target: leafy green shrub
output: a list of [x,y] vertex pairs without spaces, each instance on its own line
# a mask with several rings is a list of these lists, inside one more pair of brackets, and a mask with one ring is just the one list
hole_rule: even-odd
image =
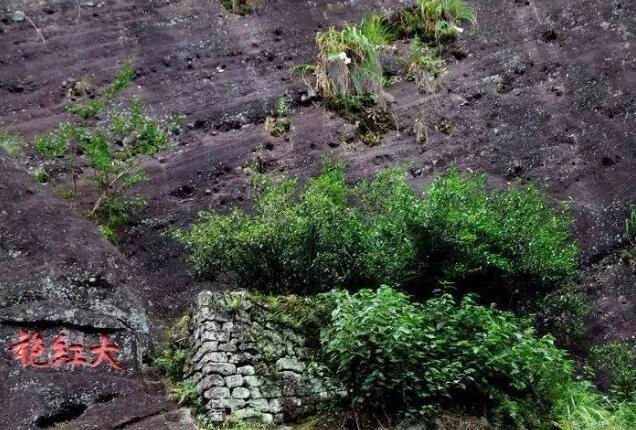
[[65,122],[59,125],[56,131],[47,134],[36,139],[34,143],[34,146],[37,151],[45,157],[50,158],[61,158],[65,156],[70,152],[69,141],[71,138],[76,137],[76,129],[72,124]]
[[22,150],[23,144],[22,139],[18,135],[7,133],[2,132],[0,135],[0,147],[7,155],[11,157],[15,157],[19,155]]
[[189,245],[192,252],[190,260],[196,273],[205,277],[213,278],[223,271],[232,272],[240,287],[271,289],[284,291],[293,286],[294,292],[309,292],[328,288],[332,285],[341,285],[348,277],[351,271],[349,254],[357,245],[359,238],[357,222],[352,211],[346,207],[347,188],[342,167],[335,166],[326,169],[322,175],[307,181],[305,192],[301,196],[296,195],[297,180],[287,180],[277,184],[265,184],[256,206],[256,214],[251,216],[237,209],[226,215],[202,211],[199,219],[189,231],[177,230],[173,235],[179,240]]
[[559,345],[569,349],[576,348],[581,345],[584,340],[587,333],[586,320],[591,314],[591,310],[584,293],[575,287],[569,286],[565,286],[547,294],[539,300],[534,302],[535,321],[539,329],[543,332],[553,333],[557,339]]
[[180,127],[180,119],[176,117],[170,125],[163,127],[156,121],[147,115],[142,102],[137,98],[132,98],[130,109],[113,113],[110,124],[110,131],[113,135],[113,139],[121,142],[124,146],[124,153],[126,157],[132,157],[139,154],[153,155],[162,150],[167,148],[168,144],[168,139],[171,132]]
[[383,283],[402,284],[415,279],[469,281],[477,276],[526,282],[529,286],[560,281],[575,273],[576,248],[569,240],[569,221],[561,210],[550,209],[536,187],[512,188],[502,192],[488,191],[481,176],[461,176],[454,170],[437,180],[426,190],[424,199],[420,199],[405,179],[403,169],[387,169],[371,181],[362,181],[355,187],[346,185],[343,164],[327,165],[320,176],[308,180],[302,188],[296,180],[264,184],[252,216],[236,208],[229,215],[203,211],[189,230],[176,230],[172,234],[192,250],[189,259],[196,274],[212,280],[222,272],[231,273],[240,287],[304,293],[327,290],[334,287],[354,288],[358,285],[377,286]]
[[594,347],[591,352],[591,366],[606,380],[609,387],[614,396],[619,399],[636,401],[636,345],[626,342],[613,341],[601,346]]
[[108,99],[114,99],[120,93],[124,90],[132,86],[132,80],[136,74],[131,58],[125,60],[122,66],[115,77],[110,87],[104,94]]
[[[554,429],[554,422],[560,422],[562,429],[585,429],[594,427],[580,427],[585,408],[596,411],[615,426],[597,428],[629,429],[636,413],[633,405],[607,402],[590,386],[576,382],[573,377],[573,365],[563,352],[553,345],[553,337],[537,337],[526,322],[509,313],[477,305],[471,296],[464,297],[459,303],[447,294],[421,303],[411,302],[408,296],[384,286],[375,291],[361,290],[354,294],[336,290],[328,295],[334,306],[331,323],[322,332],[324,359],[337,378],[345,384],[355,405],[361,408],[428,414],[446,406],[461,407],[463,401],[477,414],[486,414],[495,428],[534,429]],[[485,407],[482,411],[474,409],[478,405]]]
[[103,111],[107,107],[104,103],[98,100],[94,99],[85,104],[73,103],[66,105],[66,110],[70,113],[79,116],[84,119],[95,119],[99,113]]
[[460,279],[493,271],[515,277],[519,283],[551,283],[561,281],[575,274],[577,246],[571,241],[569,231],[571,222],[566,207],[554,208],[547,204],[543,195],[536,186],[531,184],[523,187],[511,187],[501,192],[487,190],[485,176],[462,176],[452,168],[447,175],[437,180],[428,188],[422,209],[428,229],[428,250],[433,257],[430,261],[451,279]]
[[147,200],[143,198],[131,198],[120,195],[107,195],[102,201],[95,212],[95,220],[101,233],[109,240],[114,242],[118,234],[118,230],[128,221],[131,214],[135,211],[147,206]]
[[439,405],[448,396],[458,396],[459,391],[488,393],[494,385],[504,391],[521,395],[535,393],[547,400],[552,399],[554,386],[568,380],[572,365],[554,345],[550,337],[535,338],[531,328],[510,314],[477,305],[471,297],[465,297],[459,304],[448,294],[421,304],[411,302],[408,296],[385,286],[376,291],[362,290],[354,294],[342,291],[331,293],[336,301],[331,325],[323,331],[322,339],[325,358],[337,377],[349,389],[354,402],[369,405],[391,405],[412,410]]

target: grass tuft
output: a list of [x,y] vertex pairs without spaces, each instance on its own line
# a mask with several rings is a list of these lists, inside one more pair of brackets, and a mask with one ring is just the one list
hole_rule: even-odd
[[22,152],[24,144],[20,136],[14,134],[1,132],[0,135],[0,147],[8,156],[12,157],[16,157]]

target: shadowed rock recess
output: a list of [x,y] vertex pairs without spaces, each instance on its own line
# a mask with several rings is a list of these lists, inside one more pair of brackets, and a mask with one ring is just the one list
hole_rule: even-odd
[[318,404],[336,398],[343,393],[337,390],[335,383],[312,369],[311,352],[307,345],[307,340],[302,332],[286,325],[274,322],[271,311],[265,302],[241,293],[213,293],[205,291],[199,294],[196,309],[191,354],[192,378],[200,395],[204,398],[209,419],[214,422],[222,422],[229,413],[239,418],[259,419],[265,423],[280,423],[296,420],[315,412]]

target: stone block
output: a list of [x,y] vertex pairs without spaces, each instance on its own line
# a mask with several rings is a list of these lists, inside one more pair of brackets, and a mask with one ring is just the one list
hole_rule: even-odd
[[214,423],[221,423],[225,420],[225,416],[224,412],[220,411],[211,411],[209,412],[208,412],[207,416],[210,421]]
[[234,411],[233,410],[233,415],[237,417],[239,419],[246,419],[258,417],[260,414],[256,411],[252,409],[248,408],[244,408],[242,409],[238,409]]
[[253,366],[249,365],[245,365],[237,368],[237,373],[241,375],[253,375],[255,374],[255,370]]
[[228,400],[229,407],[230,407],[232,411],[243,408],[246,406],[247,402],[242,399],[232,398]]
[[203,367],[203,374],[220,374],[224,376],[232,375],[236,373],[236,367],[234,364],[226,363],[206,363]]
[[250,392],[251,398],[259,399],[264,397],[261,392],[259,388],[253,387],[254,388],[249,388]]
[[211,352],[206,355],[205,358],[207,361],[219,363],[226,363],[228,362],[228,358],[226,353],[222,352]]
[[228,388],[233,388],[242,386],[244,382],[244,378],[240,375],[231,375],[225,377],[225,384],[226,384]]
[[237,387],[232,390],[232,397],[234,398],[243,399],[247,399],[250,397],[250,393],[249,389],[242,387]]
[[230,397],[230,392],[229,388],[223,387],[213,387],[204,392],[204,397],[207,399],[226,399]]
[[225,342],[229,341],[229,334],[225,332],[221,331],[206,331],[208,330],[201,332],[201,338],[202,342],[210,341],[214,341]]
[[269,410],[269,402],[265,399],[260,398],[262,399],[250,399],[248,403],[249,407],[254,409],[260,412],[268,412]]
[[231,403],[231,399],[227,398],[211,398],[207,404],[208,409],[211,410],[225,410],[225,409],[230,407]]
[[277,370],[286,370],[298,372],[303,372],[306,367],[306,365],[294,358],[288,358],[284,357],[277,360],[276,365]]
[[216,374],[210,374],[212,375],[207,375],[201,379],[200,384],[205,387],[208,388],[215,386],[224,386],[225,384],[224,378],[220,375]]
[[244,379],[245,382],[248,387],[260,387],[262,384],[261,378],[257,376],[253,375],[249,376],[245,376]]
[[274,398],[269,400],[269,410],[273,413],[279,413],[283,411],[284,410],[284,406],[282,400],[279,398]]
[[217,350],[220,351],[229,352],[233,352],[237,351],[238,347],[238,342],[235,338],[229,341],[230,342],[219,344]]

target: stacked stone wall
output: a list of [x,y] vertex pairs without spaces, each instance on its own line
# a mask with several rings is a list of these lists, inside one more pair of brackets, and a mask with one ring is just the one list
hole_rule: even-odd
[[312,354],[304,334],[289,326],[275,322],[267,305],[244,293],[219,293],[203,292],[198,296],[194,316],[193,338],[190,361],[192,365],[191,376],[206,406],[209,419],[214,422],[222,422],[229,413],[241,419],[253,419],[267,423],[282,423],[296,420],[315,411],[320,403],[331,399],[340,394],[328,378],[318,375],[312,361]]

